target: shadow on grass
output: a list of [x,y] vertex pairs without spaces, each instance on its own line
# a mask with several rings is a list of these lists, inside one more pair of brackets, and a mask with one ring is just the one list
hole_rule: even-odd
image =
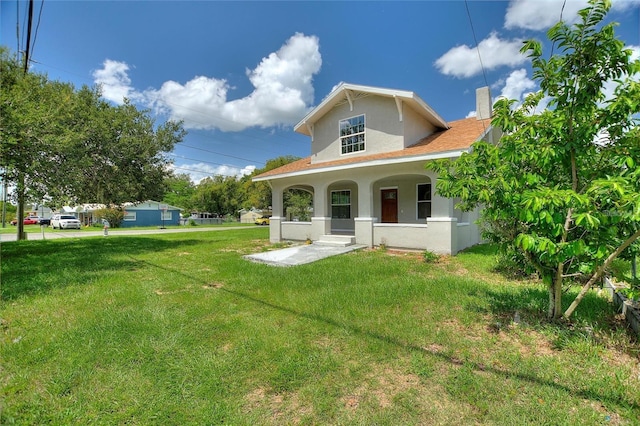
[[[614,321],[615,313],[615,308],[609,301],[592,291],[587,294],[578,306],[569,323],[565,321],[549,322],[546,316],[549,300],[548,289],[542,284],[533,287],[530,280],[523,278],[522,274],[514,275],[512,270],[504,270],[497,268],[487,259],[494,259],[499,251],[498,246],[494,244],[485,244],[472,247],[463,251],[463,255],[473,256],[475,261],[485,264],[487,268],[509,280],[528,284],[514,290],[480,285],[472,291],[479,296],[477,300],[488,301],[488,305],[480,303],[476,304],[472,302],[465,307],[469,310],[492,315],[493,324],[498,326],[511,324],[517,311],[522,320],[535,327],[552,327],[563,336],[563,340],[569,339],[584,340],[585,331],[608,330],[625,327]],[[562,310],[566,310],[576,297],[579,291],[578,286],[574,286],[562,295]]]
[[[635,410],[640,409],[640,404],[636,401],[626,401],[619,395],[612,395],[591,389],[577,389],[530,374],[526,374],[459,359],[440,351],[418,345],[356,325],[337,321],[332,318],[312,313],[303,312],[267,301],[242,292],[222,287],[216,289],[234,297],[246,300],[261,306],[282,312],[295,317],[302,318],[331,326],[365,338],[374,339],[408,352],[431,356],[454,365],[458,366],[462,363],[478,373],[491,373],[509,379],[515,378],[529,383],[547,387],[599,403],[605,403]],[[527,306],[530,302],[538,300],[546,291],[534,291],[523,292],[524,296],[516,296],[506,300],[501,293],[488,293],[496,303],[492,306],[498,316],[510,311],[517,306]],[[142,261],[149,266],[169,272],[197,282],[199,278],[169,267]],[[593,301],[599,305],[601,301]]]
[[82,285],[92,282],[96,277],[109,271],[136,270],[140,261],[133,256],[148,252],[158,252],[202,243],[197,240],[184,240],[172,241],[161,239],[129,236],[125,238],[80,238],[65,240],[28,241],[1,245],[2,275],[2,283],[0,294],[2,300],[9,301],[28,295],[41,293],[73,285]]

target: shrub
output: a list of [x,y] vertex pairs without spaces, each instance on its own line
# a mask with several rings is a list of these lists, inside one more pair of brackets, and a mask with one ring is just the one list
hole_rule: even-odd
[[103,209],[99,209],[94,212],[94,216],[99,220],[108,220],[110,228],[119,228],[124,218],[124,210],[120,208],[105,208]]
[[426,263],[434,263],[438,261],[440,256],[432,251],[426,250],[423,255],[423,257]]

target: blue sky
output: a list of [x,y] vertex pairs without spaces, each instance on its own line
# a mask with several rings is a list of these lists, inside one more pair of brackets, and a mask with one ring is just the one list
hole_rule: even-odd
[[[150,108],[158,123],[170,118],[184,120],[188,135],[171,155],[178,173],[189,173],[194,181],[216,174],[240,175],[261,167],[269,159],[282,155],[309,156],[310,139],[293,131],[293,126],[340,82],[413,91],[448,121],[467,117],[475,108],[475,89],[489,84],[494,98],[503,95],[516,100],[536,89],[528,60],[518,53],[522,40],[530,38],[545,40],[545,31],[562,17],[573,22],[586,1],[580,0],[560,0],[488,1],[347,1],[288,1],[284,2],[206,1],[35,1],[35,22],[39,23],[32,56],[32,70],[47,73],[51,79],[73,82],[76,86],[102,84],[104,98],[119,104],[125,95],[142,108]],[[640,53],[640,0],[614,0],[608,19],[621,23],[616,33],[629,46]],[[25,40],[17,38],[16,23],[24,34],[27,1],[0,0],[0,43],[14,51],[24,48]],[[475,46],[479,42],[483,73]]]

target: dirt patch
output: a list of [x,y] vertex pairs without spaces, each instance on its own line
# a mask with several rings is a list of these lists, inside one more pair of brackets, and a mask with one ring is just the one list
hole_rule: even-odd
[[161,296],[166,295],[170,295],[179,293],[184,292],[189,292],[192,290],[189,288],[184,288],[186,289],[182,289],[170,291],[165,291],[157,289],[155,290],[154,291],[155,294]]
[[203,289],[219,289],[223,287],[223,284],[221,283],[210,283],[202,286]]
[[193,253],[186,252],[182,252],[177,254],[178,257],[191,255]]
[[364,400],[371,398],[381,408],[387,408],[391,406],[396,396],[401,393],[412,389],[416,389],[420,388],[420,380],[417,375],[400,372],[390,368],[387,368],[382,371],[373,371],[367,375],[362,385],[357,388],[354,392],[343,397],[342,401],[346,409],[354,411],[362,404]]
[[245,411],[250,412],[258,410],[266,410],[271,413],[271,424],[281,424],[284,419],[290,419],[286,423],[297,424],[301,423],[303,417],[313,413],[313,408],[302,403],[298,394],[294,392],[282,393],[272,393],[267,389],[261,387],[252,391],[244,397],[245,403]]

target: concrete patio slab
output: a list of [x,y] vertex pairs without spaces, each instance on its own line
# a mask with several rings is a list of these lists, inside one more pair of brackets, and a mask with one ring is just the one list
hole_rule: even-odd
[[351,245],[346,247],[314,244],[290,247],[283,249],[243,256],[252,262],[264,263],[275,266],[287,267],[310,263],[332,256],[342,254],[367,247],[364,245]]

